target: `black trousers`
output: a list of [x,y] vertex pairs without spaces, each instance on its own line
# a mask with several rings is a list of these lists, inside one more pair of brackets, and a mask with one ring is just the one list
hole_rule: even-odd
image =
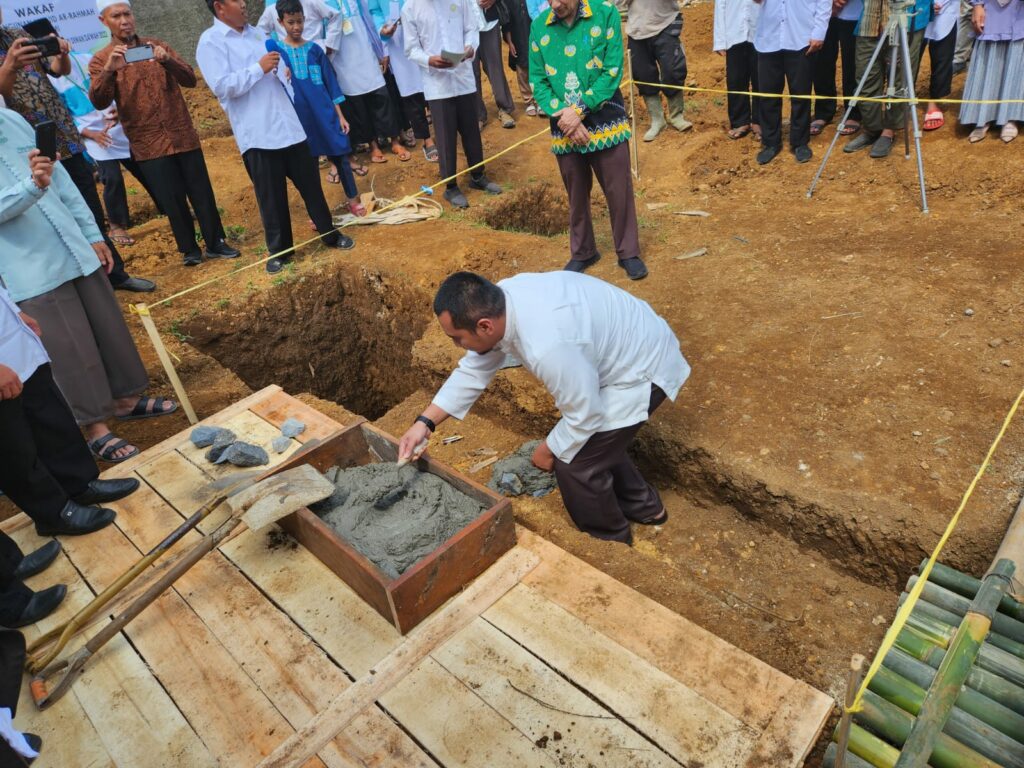
[[[787,83],[790,95],[810,95],[813,71],[811,58],[806,55],[807,49],[797,50],[784,50],[768,53],[758,52],[758,75],[762,93],[781,93]],[[781,147],[782,99],[769,98],[763,100],[761,107],[762,144],[766,147]],[[790,104],[790,146],[794,148],[808,144],[810,136],[810,101],[805,99],[791,99]]]
[[80,153],[67,158],[62,159],[61,163],[72,179],[93,215],[96,222],[112,255],[114,266],[108,276],[112,285],[116,287],[127,281],[129,277],[125,269],[124,261],[113,243],[107,235],[107,224],[97,189],[92,165],[86,160],[84,155]]
[[103,185],[103,203],[110,223],[126,230],[132,226],[122,168],[128,170],[143,187],[156,204],[161,214],[165,213],[156,198],[152,189],[136,162],[130,158],[121,160],[96,160],[100,183]]
[[[731,91],[759,91],[759,83],[756,50],[752,42],[743,42],[730,47],[726,52],[726,71],[727,89]],[[761,125],[761,98],[730,94],[727,99],[730,128],[738,128],[752,124]]]
[[0,480],[0,490],[34,521],[56,522],[69,497],[83,493],[99,473],[72,413],[54,381],[50,364],[41,366],[24,382],[21,396],[0,402]]
[[[482,142],[476,112],[477,92],[459,96],[429,101],[438,152],[440,178],[444,179],[454,175],[457,169],[457,138],[461,137],[462,144],[468,165],[472,166],[483,161]],[[479,178],[485,173],[482,167],[471,172],[472,178]],[[457,180],[452,180],[447,185],[449,189],[457,186]]]
[[391,94],[386,85],[371,92],[355,96],[347,96],[341,106],[345,119],[350,123],[350,139],[353,144],[362,144],[381,139],[387,141],[398,136],[401,130],[401,117]]
[[[856,44],[854,32],[857,24],[855,20],[843,20],[833,17],[829,23],[823,46],[814,56],[813,90],[816,96],[814,103],[814,119],[830,122],[834,119],[837,109],[836,62],[840,55],[842,63],[842,91],[844,102],[852,98],[857,86],[856,69]],[[850,119],[860,122],[860,108],[856,105],[851,112]]]
[[[325,244],[332,245],[339,240],[321,184],[317,161],[310,153],[307,142],[303,142],[283,149],[249,149],[243,155],[243,161],[254,188],[264,229],[268,255],[275,255],[293,247],[293,240],[286,181],[290,179],[303,200],[308,214]],[[291,258],[294,254],[288,253],[283,258]]]
[[[16,714],[17,707],[24,670],[26,651],[26,642],[23,634],[16,630],[0,629],[0,707],[10,708],[13,718]],[[28,764],[27,760],[14,752],[5,739],[0,738],[0,766],[24,766]]]
[[[401,130],[404,131],[411,128],[411,124],[405,111],[402,107],[402,97],[392,70],[390,66],[383,74],[385,81],[385,86],[389,94],[392,104],[395,108]],[[378,136],[378,144],[387,137]]]
[[431,136],[426,114],[426,102],[423,92],[400,98],[406,121],[412,128],[414,137],[421,140],[429,139]]
[[201,148],[140,162],[139,166],[152,189],[161,208],[168,217],[179,253],[186,254],[196,252],[198,248],[195,232],[195,224],[197,219],[202,237],[207,248],[216,246],[225,236],[215,197]]
[[951,93],[954,55],[956,50],[957,29],[955,26],[944,39],[927,41],[931,68],[929,95],[931,99],[940,99],[948,97]]
[[[644,422],[632,426],[593,434],[569,464],[556,459],[554,470],[563,501],[572,520],[580,530],[598,538],[629,543],[632,539],[629,521],[642,521],[659,516],[664,506],[657,491],[645,480],[626,452]],[[667,398],[665,392],[652,383],[648,416]]]
[[[11,626],[21,615],[34,593],[21,581],[14,576],[14,572],[24,555],[16,543],[6,533],[0,532],[0,627]],[[3,690],[10,681],[0,680],[0,706],[13,706],[1,700],[7,692]],[[2,647],[0,647],[0,676],[4,675],[3,662],[6,661]],[[0,758],[4,757],[2,747],[6,742],[0,736]],[[17,765],[17,763],[5,763],[0,760],[0,766]],[[6,630],[0,629],[0,640],[6,634]]]
[[[681,40],[683,18],[680,13],[675,20],[655,36],[640,40],[629,38],[628,43],[629,51],[632,56],[633,75],[636,82],[658,83],[677,86],[684,86],[687,73],[687,63]],[[676,89],[665,89],[647,85],[637,85],[639,91],[642,96],[655,95],[662,91],[668,96],[682,95],[683,91]]]

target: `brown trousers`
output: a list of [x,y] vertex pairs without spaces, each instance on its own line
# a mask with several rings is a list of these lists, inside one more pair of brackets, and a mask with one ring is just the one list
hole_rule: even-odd
[[[642,521],[659,515],[664,508],[659,494],[643,477],[626,452],[643,422],[631,426],[594,434],[569,464],[555,459],[554,472],[568,513],[579,529],[597,538],[632,543],[630,521]],[[667,398],[665,392],[652,383],[648,416]]]
[[104,271],[101,267],[89,275],[71,280],[46,293],[19,303],[21,310],[37,320],[42,330],[42,342],[51,359],[53,375],[78,424],[86,425],[105,421],[114,415],[114,399],[141,395],[149,384],[146,371]]
[[573,152],[556,156],[560,173],[568,195],[570,212],[570,247],[572,260],[588,260],[597,254],[591,214],[591,192],[595,175],[606,197],[616,253],[620,261],[640,256],[637,219],[633,189],[628,142],[622,142],[610,148],[586,153]]

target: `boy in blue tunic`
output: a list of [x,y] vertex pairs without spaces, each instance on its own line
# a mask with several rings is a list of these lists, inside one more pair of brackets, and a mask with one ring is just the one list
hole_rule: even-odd
[[335,173],[340,179],[346,196],[349,211],[357,216],[366,216],[366,210],[360,202],[358,191],[348,158],[352,151],[348,137],[349,126],[341,112],[340,105],[344,100],[332,65],[322,47],[303,38],[305,18],[301,0],[278,0],[276,7],[278,18],[287,35],[284,40],[267,39],[267,51],[279,53],[287,63],[291,72],[290,82],[294,93],[293,104],[306,135],[311,154],[315,157],[326,156],[335,168]]

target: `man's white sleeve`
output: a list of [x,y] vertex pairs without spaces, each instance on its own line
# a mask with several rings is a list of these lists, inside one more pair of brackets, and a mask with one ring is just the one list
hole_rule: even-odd
[[506,357],[505,353],[497,350],[493,350],[483,355],[472,352],[466,354],[433,399],[433,404],[455,418],[463,419],[482,392],[486,389]]
[[417,19],[415,10],[408,3],[403,10],[401,17],[402,24],[405,28],[404,37],[404,53],[410,61],[425,69],[429,69],[429,59],[431,54],[422,47],[421,37],[424,33],[420,28],[419,18]]
[[564,345],[550,351],[540,360],[535,369],[535,373],[552,395],[562,417],[549,434],[546,440],[548,447],[559,460],[569,464],[591,436],[599,430],[603,420],[603,405],[600,394],[600,386],[598,373],[592,362],[586,358],[581,348],[575,345]]

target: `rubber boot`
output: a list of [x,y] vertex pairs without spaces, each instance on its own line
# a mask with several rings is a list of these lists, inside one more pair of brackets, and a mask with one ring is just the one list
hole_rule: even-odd
[[693,124],[684,117],[684,101],[682,92],[677,92],[667,97],[668,105],[668,111],[669,121],[674,128],[681,132],[686,131],[692,128]]
[[663,108],[659,94],[643,96],[650,116],[651,123],[649,128],[642,138],[646,142],[651,142],[659,135],[666,126]]

